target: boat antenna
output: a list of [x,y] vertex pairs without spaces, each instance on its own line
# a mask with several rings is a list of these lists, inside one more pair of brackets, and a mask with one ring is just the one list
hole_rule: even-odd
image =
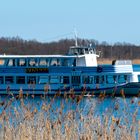
[[78,46],[77,35],[77,31],[78,30],[74,29],[75,39],[75,46],[77,47]]

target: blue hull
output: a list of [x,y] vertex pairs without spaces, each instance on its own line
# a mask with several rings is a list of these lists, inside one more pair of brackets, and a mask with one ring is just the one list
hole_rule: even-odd
[[115,87],[106,88],[96,89],[98,88],[94,89],[92,89],[86,88],[88,89],[74,88],[76,89],[72,88],[71,89],[69,88],[61,89],[44,91],[44,89],[22,89],[22,91],[19,91],[19,89],[11,89],[8,91],[1,89],[0,90],[0,95],[14,95],[23,94],[28,95],[26,94],[31,95],[57,95],[55,94],[62,95],[106,95],[115,96],[113,95],[118,96],[139,96],[140,92],[140,83],[129,83],[127,84]]

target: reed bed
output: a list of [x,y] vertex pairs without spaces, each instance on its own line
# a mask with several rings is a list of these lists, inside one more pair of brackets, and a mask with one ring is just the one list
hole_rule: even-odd
[[[132,98],[130,102],[126,102],[126,99],[123,92],[122,95],[124,96],[119,99],[115,100],[114,104],[109,108],[107,108],[105,113],[101,114],[94,113],[100,104],[107,98],[104,94],[104,96],[100,95],[98,98],[91,96],[86,97],[82,95],[78,96],[72,95],[64,95],[64,97],[59,97],[59,93],[52,97],[48,96],[44,96],[36,97],[33,95],[29,96],[28,94],[24,95],[21,93],[17,96],[6,97],[0,101],[0,140],[131,140],[140,139],[140,121],[138,117],[138,112],[140,104],[139,98]],[[130,112],[129,107],[131,105],[137,106],[133,112]],[[87,105],[82,106],[81,102],[82,102],[86,99]],[[119,104],[119,100],[123,100],[123,106]],[[58,104],[55,102],[60,99],[58,98],[62,98]],[[35,101],[36,98],[39,98],[39,101]],[[96,101],[93,102],[93,98],[96,98]],[[118,113],[115,117],[114,112]],[[119,117],[119,112],[122,114]]]

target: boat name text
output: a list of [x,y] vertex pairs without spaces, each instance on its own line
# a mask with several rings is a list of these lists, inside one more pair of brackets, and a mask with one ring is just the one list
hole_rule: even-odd
[[26,73],[48,73],[48,68],[26,68]]

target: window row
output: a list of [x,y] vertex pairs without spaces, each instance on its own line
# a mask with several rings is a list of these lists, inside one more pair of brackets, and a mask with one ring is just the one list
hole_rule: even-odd
[[[121,83],[125,83],[129,81],[130,81],[130,76],[126,75],[98,75],[96,76],[82,76],[82,81],[83,84],[110,84]],[[72,84],[80,84],[81,82],[80,78],[81,78],[80,76],[72,76]]]
[[73,64],[74,63],[74,59],[64,58],[19,58],[13,59],[15,58],[3,59],[1,57],[0,62],[0,66],[6,65],[7,66],[33,66],[31,67],[36,66],[69,66]]
[[44,84],[48,83],[52,84],[56,84],[60,83],[65,84],[70,84],[70,83],[75,85],[78,84],[108,84],[121,83],[125,83],[129,81],[130,80],[130,76],[126,75],[111,75],[89,76],[85,76],[85,75],[83,76],[52,76],[26,76],[28,77],[22,76],[15,76],[17,77],[11,76],[0,76],[0,84],[31,84]]
[[70,83],[69,78],[69,76],[26,76],[28,77],[22,76],[15,76],[17,77],[11,76],[7,76],[3,77],[5,76],[0,76],[0,84],[38,84],[36,83],[40,84],[44,84],[48,83],[55,84],[59,83],[68,84]]

